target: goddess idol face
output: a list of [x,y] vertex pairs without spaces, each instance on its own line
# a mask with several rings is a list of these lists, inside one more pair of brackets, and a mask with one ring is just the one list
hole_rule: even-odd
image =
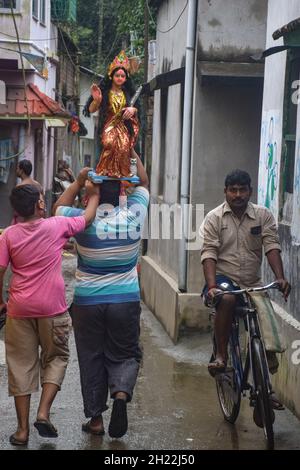
[[127,77],[126,73],[123,68],[118,68],[120,69],[116,69],[113,74],[113,82],[116,86],[121,87],[123,86],[127,79]]

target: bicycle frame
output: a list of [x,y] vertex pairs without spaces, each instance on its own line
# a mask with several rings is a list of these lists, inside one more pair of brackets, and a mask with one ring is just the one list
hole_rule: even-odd
[[[231,335],[229,341],[230,347],[236,352],[233,355],[233,366],[237,373],[241,393],[245,396],[246,390],[250,390],[250,398],[252,404],[255,399],[257,385],[255,382],[255,375],[253,372],[253,360],[252,343],[254,338],[258,338],[262,342],[266,365],[267,363],[266,354],[263,339],[260,330],[259,321],[257,311],[253,306],[249,292],[260,292],[272,289],[278,289],[278,282],[272,282],[274,283],[258,288],[251,288],[234,291],[226,291],[216,295],[223,295],[228,294],[239,295],[244,294],[246,298],[246,305],[241,307],[237,307],[234,315]],[[243,364],[239,341],[239,318],[244,318],[247,328],[247,352],[244,367]],[[271,393],[271,383],[268,369],[266,366],[265,376],[268,392]],[[249,382],[249,375],[252,379],[252,386]]]
[[[242,305],[237,305],[235,309],[232,321],[232,327],[229,342],[229,349],[227,365],[224,371],[220,371],[214,375],[216,383],[218,397],[222,412],[226,420],[232,424],[234,424],[239,414],[241,401],[241,395],[246,396],[246,391],[249,391],[250,406],[253,407],[253,420],[257,426],[263,428],[267,443],[268,449],[274,449],[274,436],[273,425],[275,418],[270,399],[272,391],[266,354],[263,338],[260,329],[259,318],[257,309],[250,295],[251,292],[263,291],[274,288],[279,288],[278,282],[276,282],[263,287],[257,288],[242,289],[235,291],[221,291],[214,296],[214,302],[217,296],[230,295],[244,295],[244,301]],[[243,318],[246,327],[247,341],[247,349],[245,361],[243,361],[241,351],[239,339],[239,324],[240,318]],[[217,345],[214,337],[214,351],[212,357],[216,357]]]

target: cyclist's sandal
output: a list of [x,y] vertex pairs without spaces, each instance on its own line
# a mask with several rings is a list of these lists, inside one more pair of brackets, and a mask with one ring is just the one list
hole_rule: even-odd
[[285,407],[283,405],[276,396],[274,392],[273,391],[270,395],[270,399],[272,406],[273,409],[276,410],[285,410]]
[[223,361],[218,360],[214,360],[214,361],[209,363],[208,366],[208,370],[211,376],[214,377],[215,377],[216,374],[225,372],[226,368],[226,363]]

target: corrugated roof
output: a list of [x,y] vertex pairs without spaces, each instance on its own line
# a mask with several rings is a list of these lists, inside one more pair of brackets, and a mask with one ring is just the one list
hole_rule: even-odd
[[298,18],[294,20],[283,26],[274,32],[272,36],[274,40],[276,40],[288,33],[300,29],[300,18]]
[[[32,118],[40,118],[46,116],[51,117],[55,116],[65,118],[71,118],[71,115],[57,102],[45,94],[41,92],[37,86],[31,83],[26,85],[26,93],[28,104],[30,114]],[[27,117],[27,112],[24,89],[19,87],[8,86],[6,105],[0,103],[0,117],[6,116],[18,118],[19,117]]]

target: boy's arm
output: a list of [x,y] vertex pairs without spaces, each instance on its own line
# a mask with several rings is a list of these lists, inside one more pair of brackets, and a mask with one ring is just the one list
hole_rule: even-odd
[[91,224],[95,218],[96,214],[96,211],[99,205],[100,189],[100,185],[98,184],[94,184],[90,181],[87,181],[85,185],[87,193],[88,199],[88,203],[83,215],[86,221],[87,226]]
[[0,266],[0,313],[5,306],[6,308],[6,304],[3,299],[3,290],[4,276],[6,269],[5,267]]
[[91,169],[86,167],[81,170],[77,178],[64,192],[59,198],[54,205],[52,211],[52,215],[55,215],[57,208],[61,206],[67,206],[71,207],[73,204],[77,195],[79,194],[81,190],[84,186],[87,179],[88,173]]

